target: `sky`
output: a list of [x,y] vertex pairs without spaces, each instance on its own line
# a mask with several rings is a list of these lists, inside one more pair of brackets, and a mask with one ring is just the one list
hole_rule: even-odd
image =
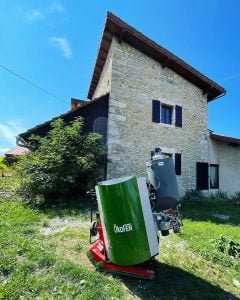
[[[107,11],[112,12],[153,40],[167,49],[222,86],[227,90],[227,95],[209,103],[208,116],[209,121],[208,128],[220,134],[240,138],[240,61],[238,57],[240,53],[240,0],[140,0],[95,0],[89,1],[59,0],[0,0],[0,155],[17,144],[15,137],[22,132],[69,110],[71,97],[81,99],[87,99],[87,94]],[[53,97],[9,72],[8,69],[32,82],[58,98]]]

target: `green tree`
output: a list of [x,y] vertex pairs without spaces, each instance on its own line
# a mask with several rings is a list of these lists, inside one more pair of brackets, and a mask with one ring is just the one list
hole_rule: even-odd
[[45,199],[54,199],[60,196],[65,196],[74,193],[81,193],[94,185],[97,176],[101,175],[104,165],[106,161],[105,156],[105,150],[101,143],[101,135],[93,133],[84,134],[83,129],[84,124],[82,118],[78,117],[67,126],[64,123],[62,119],[57,119],[51,123],[51,128],[45,137],[31,136],[29,140],[29,147],[32,151],[26,155],[24,155],[16,165],[17,174],[21,177],[21,188],[31,196],[42,195]]
[[2,156],[0,156],[0,175],[4,172],[9,172],[10,170],[10,169],[5,162],[5,158]]

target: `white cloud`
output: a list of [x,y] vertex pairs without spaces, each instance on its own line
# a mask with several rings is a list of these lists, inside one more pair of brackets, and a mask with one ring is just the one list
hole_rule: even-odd
[[6,154],[5,153],[9,150],[11,149],[8,148],[0,148],[0,155]]
[[16,136],[20,133],[25,131],[24,127],[22,126],[21,121],[17,120],[13,120],[6,123],[0,123],[0,138],[1,138],[7,141],[12,145],[16,145]]
[[237,73],[233,74],[229,76],[222,78],[221,77],[221,81],[227,81],[237,79],[240,77],[240,73]]
[[51,5],[50,10],[52,12],[56,12],[64,14],[68,13],[67,12],[65,8],[60,2],[56,1]]
[[[40,10],[36,9],[32,9],[24,13],[26,19],[31,22],[39,21],[43,21],[44,19],[48,19],[52,18],[54,14],[61,14],[61,19],[66,20],[68,19],[68,13],[65,7],[58,1],[53,1],[51,5],[50,6],[46,6]],[[21,7],[20,10],[22,10]]]
[[60,49],[64,56],[68,59],[70,59],[72,56],[72,50],[69,42],[66,38],[62,37],[51,37],[50,39],[51,43]]
[[35,21],[40,21],[45,19],[45,16],[38,10],[32,10],[30,11],[25,14],[27,19],[32,22]]

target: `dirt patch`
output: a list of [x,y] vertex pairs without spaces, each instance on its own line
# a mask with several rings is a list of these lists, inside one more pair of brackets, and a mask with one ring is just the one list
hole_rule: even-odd
[[40,228],[40,233],[46,236],[60,232],[62,232],[66,230],[67,229],[73,229],[90,228],[91,224],[89,221],[85,221],[68,218],[64,219],[57,217],[54,218],[49,220],[48,220],[47,224]]

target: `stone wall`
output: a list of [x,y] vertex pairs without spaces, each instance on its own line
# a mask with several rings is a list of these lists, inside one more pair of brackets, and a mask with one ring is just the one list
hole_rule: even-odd
[[210,139],[209,142],[210,149],[209,154],[209,164],[215,164],[219,165],[219,186],[220,190],[226,192],[230,195],[237,191],[240,191],[240,184],[239,186],[240,178],[240,148],[238,147],[229,146],[225,143],[217,141]]
[[[108,144],[108,157],[111,161],[107,167],[108,178],[112,178],[122,176],[134,174],[138,176],[146,176],[145,162],[149,160],[151,150],[159,146],[169,150],[170,153],[182,153],[182,175],[177,177],[181,194],[188,188],[196,188],[196,162],[208,162],[208,149],[207,110],[207,100],[200,89],[177,74],[168,68],[164,68],[157,62],[122,41],[121,45],[114,37],[112,42],[111,49],[112,68],[111,75],[111,89],[109,103]],[[183,112],[183,127],[179,128],[172,125],[161,124],[152,122],[152,99],[160,100],[163,103],[175,106],[178,105],[182,106]],[[103,80],[99,84],[98,89],[94,96],[101,90],[107,88],[100,85],[107,82]],[[173,114],[173,124],[175,124],[174,120],[175,116]]]

